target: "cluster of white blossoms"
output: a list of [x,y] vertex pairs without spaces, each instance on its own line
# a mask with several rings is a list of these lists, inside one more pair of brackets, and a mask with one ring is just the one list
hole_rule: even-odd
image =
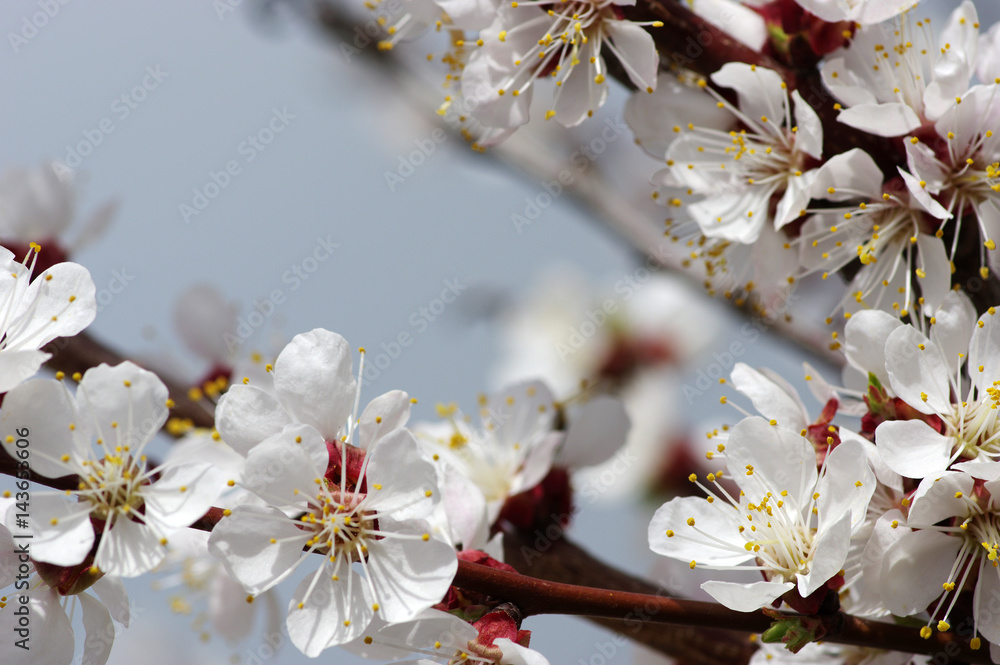
[[[765,307],[807,275],[830,276],[842,272],[852,280],[837,308],[849,313],[864,308],[884,309],[902,317],[917,310],[934,311],[950,287],[957,267],[966,278],[990,275],[1000,222],[997,173],[1000,151],[994,132],[998,120],[996,46],[980,30],[975,4],[965,0],[938,32],[904,2],[802,3],[804,9],[825,20],[847,20],[840,42],[812,43],[823,83],[783,80],[781,72],[733,61],[693,86],[666,80],[653,95],[636,94],[625,115],[645,150],[668,165],[653,177],[656,198],[673,210],[665,233],[681,245],[711,290],[731,297],[758,296]],[[790,28],[761,9],[771,30],[791,40]],[[838,139],[823,136],[836,128]]]
[[[614,78],[636,89],[624,111],[639,146],[658,161],[653,197],[672,211],[664,233],[704,284],[756,312],[787,314],[789,290],[805,278],[847,280],[834,307],[847,321],[833,336],[848,368],[838,386],[807,365],[805,379],[822,408],[813,413],[782,376],[737,361],[775,319],[758,317],[739,328],[744,337],[682,393],[691,407],[720,376],[753,405],[736,425],[713,430],[699,472],[672,477],[689,449],[670,445],[682,363],[711,342],[718,320],[654,270],[673,261],[654,242],[643,246],[652,261],[622,278],[599,300],[562,281],[521,310],[506,311],[508,353],[501,389],[481,396],[468,416],[454,402],[436,405],[437,421],[410,424],[412,397],[395,389],[362,403],[365,350],[357,371],[346,339],[321,327],[296,336],[268,362],[242,345],[253,331],[234,305],[208,285],[191,287],[174,310],[179,336],[204,366],[178,416],[170,391],[191,378],[160,353],[165,380],[130,360],[115,365],[52,357],[50,341],[79,334],[97,315],[91,274],[65,256],[105,228],[115,207],[101,206],[72,243],[65,238],[76,204],[71,174],[58,164],[0,175],[0,243],[0,301],[0,468],[15,484],[0,497],[0,634],[22,636],[24,613],[34,616],[35,649],[0,643],[0,662],[104,665],[117,629],[132,618],[122,579],[162,573],[161,586],[191,591],[171,600],[178,613],[207,598],[208,612],[195,625],[234,641],[253,636],[259,606],[271,609],[271,627],[309,658],[335,647],[372,659],[503,665],[546,665],[511,598],[491,597],[474,585],[537,584],[540,609],[546,593],[569,593],[522,576],[504,561],[504,537],[562,533],[576,513],[574,491],[610,473],[588,500],[621,488],[685,488],[652,514],[647,533],[650,550],[708,576],[701,589],[731,611],[798,611],[775,622],[750,662],[907,663],[911,655],[823,643],[846,613],[928,639],[938,631],[1000,663],[1000,316],[989,304],[1000,256],[1000,24],[982,31],[974,2],[963,0],[939,29],[904,0],[373,0],[386,51],[432,28],[447,36],[445,102],[439,109],[477,148],[499,143],[536,116],[575,128],[607,103]],[[605,589],[578,589],[602,615]],[[47,361],[82,371],[38,376]],[[716,39],[678,50],[678,34]],[[178,439],[162,459],[157,451],[161,431]],[[671,244],[634,224],[628,233]],[[523,548],[525,566],[541,553]]]
[[[744,612],[782,603],[809,614],[833,603],[856,615],[876,618],[911,617],[923,623],[922,637],[960,626],[974,650],[988,642],[995,656],[1000,653],[1000,637],[991,601],[1000,590],[1000,383],[1000,319],[993,308],[978,319],[966,296],[953,292],[937,309],[924,330],[878,310],[861,311],[849,320],[845,336],[846,357],[860,389],[833,388],[807,367],[807,380],[827,409],[812,422],[793,389],[776,375],[737,364],[731,382],[764,417],[749,415],[734,427],[709,438],[719,442],[709,454],[720,470],[692,480],[707,496],[676,497],[657,510],[648,530],[653,551],[707,570],[753,570],[746,583],[710,580],[701,587],[725,606]],[[858,433],[833,422],[833,411],[862,416]]]

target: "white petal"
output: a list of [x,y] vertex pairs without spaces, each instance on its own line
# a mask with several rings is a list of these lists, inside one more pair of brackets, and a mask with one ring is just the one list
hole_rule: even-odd
[[244,485],[272,505],[279,507],[300,505],[303,500],[303,492],[313,492],[318,485],[315,480],[324,478],[329,460],[329,454],[323,437],[310,425],[291,425],[280,433],[265,440],[250,450],[244,472]]
[[326,566],[315,573],[319,579],[307,599],[306,594],[314,578],[312,574],[303,579],[296,589],[289,604],[287,627],[292,643],[307,656],[314,658],[327,648],[348,642],[360,636],[370,623],[373,612],[371,608],[372,601],[368,596],[367,586],[357,573],[350,571],[336,582],[332,581]]
[[507,638],[498,638],[494,640],[494,645],[500,648],[503,655],[500,664],[503,665],[550,665],[549,661],[540,653],[536,651],[513,642]]
[[701,588],[724,606],[735,611],[748,612],[754,611],[769,605],[789,590],[795,587],[795,584],[788,582],[768,582],[762,581],[749,584],[741,584],[718,581],[710,581],[702,584]]
[[[29,514],[29,524],[34,537],[31,542],[31,555],[34,559],[56,565],[69,566],[81,563],[90,551],[95,539],[94,530],[90,521],[89,504],[82,504],[62,495],[54,494],[36,494],[31,500]],[[13,527],[15,512],[11,510],[8,514],[8,527]]]
[[730,0],[691,0],[691,10],[709,23],[756,51],[761,50],[767,42],[768,36],[766,23],[762,16],[751,8]]
[[[224,563],[231,574],[248,592],[255,595],[263,592],[278,583],[290,573],[302,554],[302,547],[311,535],[298,528],[293,521],[276,509],[253,506],[240,506],[216,525],[209,540],[209,550]],[[277,543],[269,543],[272,537]]]
[[[566,127],[572,127],[578,125],[604,104],[608,94],[609,85],[605,82],[598,83],[598,71],[604,71],[604,64],[592,41],[582,47],[579,58],[582,64],[575,66],[566,77],[558,92],[553,108],[559,123]],[[598,58],[593,65],[588,64],[591,57]]]
[[[409,539],[388,537],[368,543],[369,556],[366,568],[373,588],[374,601],[380,605],[379,614],[385,621],[398,622],[412,619],[421,611],[441,601],[452,583],[458,564],[454,548],[447,544],[434,538],[425,541],[419,538]],[[419,536],[419,532],[404,529],[403,534]]]
[[129,445],[133,452],[140,450],[142,445],[154,437],[166,421],[169,414],[166,405],[168,394],[167,388],[157,376],[129,361],[125,361],[114,367],[102,364],[85,372],[76,392],[79,413],[85,414],[98,435],[109,445]]
[[955,438],[939,434],[921,420],[885,421],[877,427],[875,434],[877,446],[880,456],[893,471],[910,478],[923,478],[947,469],[955,442]]
[[721,193],[688,206],[688,213],[698,224],[704,234],[711,238],[722,238],[744,244],[752,244],[759,238],[762,227],[767,223],[771,189],[762,187],[751,187],[737,193]]
[[33,280],[18,303],[19,307],[6,331],[8,336],[4,343],[5,348],[22,350],[39,348],[57,337],[73,336],[88,326],[96,316],[96,289],[87,269],[75,263],[65,262],[51,267]]
[[919,254],[918,267],[925,273],[922,278],[918,273],[918,279],[926,307],[932,312],[939,308],[949,294],[953,292],[951,288],[951,265],[942,240],[931,234],[917,233],[917,243]]
[[672,128],[697,120],[699,127],[727,130],[736,120],[727,109],[719,109],[714,98],[699,89],[680,84],[674,76],[663,74],[659,77],[655,92],[651,94],[642,89],[632,95],[626,105],[624,115],[640,146],[652,156],[665,161],[668,148],[678,135]]
[[365,408],[360,418],[358,446],[364,450],[371,450],[372,443],[386,433],[398,428],[405,426],[410,414],[411,399],[406,392],[399,390],[394,390],[373,399]]
[[924,210],[939,219],[949,219],[953,215],[941,205],[937,200],[932,197],[930,192],[923,186],[915,176],[898,167],[899,173],[903,179],[913,199],[915,199]]
[[850,525],[852,529],[860,524],[866,515],[868,504],[876,488],[876,478],[868,462],[868,457],[864,448],[858,440],[844,440],[827,456],[825,473],[816,486],[820,496],[817,503],[819,514],[819,532],[824,531],[831,523],[839,521],[844,514],[850,515]]
[[322,329],[315,329],[307,333],[296,335],[277,358],[274,368],[275,389],[289,412],[301,422],[313,425],[326,440],[334,441],[352,412],[357,385],[352,373],[352,359],[347,341],[339,335]]
[[[930,338],[941,350],[949,365],[949,375],[955,375],[958,368],[964,360],[960,354],[968,353],[970,371],[973,382],[978,386],[979,377],[978,366],[989,357],[991,352],[979,353],[974,333],[983,332],[976,327],[976,311],[967,295],[960,291],[949,290],[937,310],[932,313],[935,320],[930,332]],[[996,369],[1000,372],[1000,357]],[[996,348],[1000,353],[1000,343]],[[971,336],[973,342],[967,343]],[[983,350],[989,348],[989,343]]]
[[[863,550],[861,561],[862,584],[856,584],[852,592],[852,602],[848,612],[862,616],[879,616],[887,613],[882,600],[880,592],[882,565],[887,553],[896,546],[897,541],[910,530],[900,524],[905,523],[905,516],[897,509],[891,509],[878,519]],[[891,527],[894,521],[898,523],[896,528]]]
[[1000,623],[997,619],[1000,612],[997,600],[1000,596],[1000,569],[996,568],[984,557],[980,557],[981,563],[979,576],[974,595],[974,614],[979,632],[992,644],[1000,644]]
[[[74,652],[74,640],[72,627],[65,611],[60,604],[61,598],[56,591],[43,585],[32,592],[28,597],[27,609],[30,617],[30,626],[25,629],[26,635],[17,634],[19,617],[14,614],[17,603],[13,602],[0,613],[0,634],[4,634],[6,641],[3,652],[5,665],[70,665]],[[16,648],[15,641],[27,638],[28,649]]]
[[[749,493],[757,493],[762,482],[770,488],[787,491],[803,506],[814,491],[818,474],[813,446],[797,432],[778,426],[773,426],[760,417],[750,417],[743,420],[732,429],[726,449],[727,465],[732,471],[734,481]],[[752,467],[754,478],[748,475],[748,467]]]
[[110,531],[106,530],[102,533],[95,564],[106,574],[122,577],[135,577],[154,569],[166,557],[166,548],[159,542],[162,535],[155,533],[153,529],[128,519],[120,518],[113,522]]
[[[653,552],[684,562],[694,561],[710,565],[729,566],[737,565],[753,558],[753,554],[745,549],[746,541],[740,534],[737,527],[739,516],[735,507],[717,501],[710,504],[703,497],[677,497],[662,505],[655,513],[649,525],[647,534],[649,545]],[[693,518],[693,526],[689,525],[687,520]]]
[[36,350],[0,350],[0,393],[12,390],[16,386],[35,375],[43,363],[50,358],[51,354]]
[[886,341],[892,332],[904,324],[897,318],[885,312],[877,310],[864,310],[857,313],[848,320],[845,326],[845,355],[850,364],[866,374],[873,372],[883,385],[888,387],[889,381],[885,355]]
[[185,345],[200,358],[216,364],[229,364],[236,347],[231,345],[234,339],[243,341],[235,335],[239,308],[236,304],[228,302],[216,288],[206,284],[199,284],[188,289],[178,298],[173,312],[175,328]]
[[108,611],[101,602],[86,593],[82,593],[76,596],[81,604],[82,619],[86,635],[82,665],[104,665],[109,658],[115,635],[115,629]]
[[779,425],[795,430],[800,430],[808,425],[806,409],[794,391],[790,392],[786,387],[775,382],[763,374],[743,363],[737,363],[734,367],[730,379],[734,387],[749,398],[759,413],[767,418],[776,420]]
[[368,491],[365,501],[366,507],[390,515],[397,520],[417,518],[427,515],[438,501],[437,473],[433,465],[421,456],[413,434],[407,429],[397,429],[380,439],[374,451],[370,452],[366,474]]
[[227,640],[236,642],[249,635],[254,629],[254,622],[257,605],[263,601],[265,602],[273,596],[273,592],[268,591],[255,598],[253,604],[246,601],[246,592],[241,585],[221,571],[213,576],[209,593],[209,612],[212,628]]
[[952,411],[948,368],[938,348],[925,336],[913,327],[906,325],[894,330],[886,340],[886,366],[893,391],[902,399],[915,409],[926,414],[946,414]]
[[143,488],[141,493],[146,505],[146,519],[154,522],[165,529],[179,528],[188,526],[204,514],[212,505],[221,493],[224,479],[213,467],[205,464],[183,464],[166,466],[157,480],[147,487]]
[[555,399],[550,389],[542,381],[525,381],[507,387],[498,393],[490,395],[485,406],[486,414],[484,425],[492,428],[493,435],[500,444],[506,448],[524,448],[532,439],[541,439],[551,431],[555,415]]
[[522,465],[510,488],[511,494],[530,489],[542,481],[551,469],[557,450],[564,440],[565,435],[561,432],[551,432],[529,448]]
[[844,567],[850,545],[851,523],[850,514],[843,514],[840,520],[817,533],[814,543],[815,553],[807,573],[797,575],[798,589],[799,595],[805,598],[821,587]]
[[[32,470],[44,476],[53,478],[75,473],[80,468],[67,461],[62,461],[63,455],[70,455],[77,462],[89,458],[89,439],[85,444],[82,437],[77,437],[69,428],[72,423],[79,423],[82,431],[86,429],[86,421],[81,421],[71,397],[63,383],[52,379],[35,379],[19,385],[5,396],[0,417],[0,435],[4,440],[11,435],[16,445],[5,444],[8,454],[17,454],[16,441],[28,441],[28,453]],[[17,432],[27,430],[27,436],[20,436]]]
[[[875,200],[881,197],[882,172],[868,153],[860,149],[855,148],[845,152],[832,156],[819,168],[813,184],[812,193],[813,197],[834,201],[844,201],[856,198],[858,191],[865,193],[869,199]],[[834,193],[829,191],[832,186]]]
[[882,104],[861,104],[842,110],[838,116],[838,121],[855,128],[880,136],[889,137],[902,136],[918,129],[921,125],[920,119],[909,105],[902,103],[886,103]]
[[797,130],[795,137],[795,148],[817,159],[821,159],[822,155],[823,133],[822,124],[818,116],[811,106],[803,99],[796,89],[792,94],[794,105],[794,113]]
[[711,76],[712,81],[720,86],[733,89],[738,93],[740,110],[756,122],[762,116],[778,119],[786,117],[784,109],[787,103],[787,95],[780,76],[772,70],[737,62],[729,62]]
[[5,519],[0,514],[0,589],[14,584],[18,570],[18,555],[16,551],[13,537],[11,532],[4,524]]
[[91,586],[90,590],[98,596],[114,620],[126,627],[130,624],[131,606],[125,586],[119,578],[105,575]]
[[810,199],[814,181],[818,171],[814,169],[786,179],[787,187],[778,204],[774,218],[775,229],[779,229],[802,216],[802,212],[807,208]]
[[962,543],[962,538],[952,537],[936,531],[914,531],[903,536],[888,552],[882,564],[881,579],[881,590],[886,607],[893,613],[903,617],[923,610],[942,593],[942,584],[946,581]]
[[980,397],[985,396],[987,389],[992,387],[994,378],[1000,375],[1000,318],[988,312],[979,317],[980,325],[976,325],[973,330],[968,351],[968,371]]
[[631,81],[641,90],[656,87],[659,60],[654,41],[647,29],[629,21],[606,21],[604,26],[615,48],[622,57],[621,62],[625,67]]
[[912,523],[922,525],[934,524],[944,519],[960,515],[965,515],[968,510],[968,499],[956,496],[957,492],[966,497],[972,496],[974,480],[971,475],[959,472],[944,472],[924,478],[911,497],[911,507],[907,517]]
[[273,395],[255,386],[236,385],[231,387],[221,399],[216,410],[216,427],[224,441],[245,457],[254,445],[282,431],[285,426],[293,422],[291,416]]

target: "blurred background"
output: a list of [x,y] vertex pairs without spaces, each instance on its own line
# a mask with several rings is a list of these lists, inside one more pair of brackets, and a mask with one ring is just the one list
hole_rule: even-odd
[[[369,349],[365,399],[397,387],[420,399],[413,420],[432,419],[434,403],[454,401],[472,411],[477,393],[550,362],[559,345],[581,330],[587,308],[607,297],[626,298],[623,282],[644,289],[643,260],[582,203],[565,194],[536,209],[546,183],[493,153],[475,153],[456,134],[441,132],[434,112],[445,70],[424,57],[440,43],[434,35],[398,47],[393,55],[417,63],[419,73],[393,78],[364,51],[321,30],[306,3],[265,3],[252,0],[178,0],[163,2],[16,0],[0,4],[0,27],[5,35],[0,80],[5,100],[0,168],[36,168],[54,159],[74,168],[80,222],[109,198],[119,202],[113,221],[102,236],[72,256],[93,274],[102,308],[89,331],[126,355],[143,358],[193,380],[209,369],[187,353],[174,325],[175,302],[189,287],[207,282],[240,308],[242,350],[272,357],[293,334],[324,326]],[[749,339],[743,318],[679,280],[664,287],[665,330],[678,354],[645,401],[660,440],[696,438],[693,450],[705,451],[704,432],[739,417],[720,403],[714,368],[729,371],[734,360],[772,367],[799,387],[810,409],[818,409],[803,387],[800,351],[767,333]],[[649,200],[648,179],[657,163],[640,152],[620,118],[628,93],[616,86],[607,105],[588,122],[571,131],[537,121],[528,130],[532,150],[572,169],[572,154],[605,134],[586,175],[602,174],[655,231],[666,215]],[[231,644],[196,627],[198,611],[172,612],[169,593],[152,591],[147,577],[127,583],[135,603],[133,626],[119,635],[109,663],[255,663],[256,641]],[[657,505],[631,475],[579,511],[569,536],[608,562],[638,575],[652,575],[674,591],[698,589],[689,576],[657,569],[646,544],[646,523]],[[633,651],[611,642],[612,634],[578,619],[540,617],[527,621],[533,645],[557,664],[632,663]],[[524,311],[565,310],[531,356],[524,348]],[[806,291],[807,311],[820,320],[836,300]],[[997,2],[978,2],[983,29],[998,18]],[[308,660],[289,645],[269,661],[293,664]],[[920,9],[941,17],[958,2],[933,0]],[[358,662],[342,651],[330,650],[320,659],[338,663]],[[726,358],[735,341],[743,344],[737,358]],[[412,83],[430,92],[413,100]]]

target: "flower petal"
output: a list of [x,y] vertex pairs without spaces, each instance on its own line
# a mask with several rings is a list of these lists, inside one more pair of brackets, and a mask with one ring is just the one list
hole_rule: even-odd
[[377,397],[368,404],[360,417],[358,446],[364,450],[371,450],[373,442],[386,433],[406,425],[410,414],[411,399],[406,392],[399,390],[393,390]]
[[746,541],[739,533],[737,524],[740,517],[735,507],[719,502],[709,503],[702,497],[677,497],[662,505],[653,516],[647,531],[649,546],[655,553],[685,562],[693,561],[710,565],[727,566],[737,565],[753,558],[753,553],[746,550]]
[[758,412],[767,418],[776,420],[779,425],[795,430],[800,430],[808,424],[806,409],[796,393],[786,383],[782,385],[769,377],[743,363],[738,363],[734,366],[730,379],[735,389],[749,398]]
[[316,480],[323,478],[327,470],[329,455],[325,441],[316,429],[308,425],[291,425],[281,432],[265,440],[250,450],[244,472],[244,486],[259,495],[269,503],[278,507],[302,506],[303,492],[313,492],[318,485]]
[[378,541],[368,542],[369,557],[366,567],[375,602],[379,604],[379,614],[383,620],[393,623],[412,619],[421,611],[429,608],[443,599],[454,578],[458,563],[454,548],[443,542],[434,538],[423,540],[419,531],[408,528],[393,532],[404,536],[395,538],[390,535]]
[[236,507],[230,516],[220,521],[214,529],[208,543],[209,551],[223,561],[231,575],[250,593],[256,595],[272,587],[289,575],[302,555],[302,549],[310,534],[298,528],[293,521],[276,509],[247,505]]
[[125,361],[113,367],[104,363],[85,372],[77,390],[78,411],[88,418],[97,435],[110,445],[119,446],[129,446],[134,454],[138,454],[144,444],[153,438],[166,421],[169,414],[166,404],[168,397],[167,388],[157,376],[129,361]]
[[231,387],[221,399],[216,410],[216,427],[223,440],[239,453],[246,456],[252,447],[262,441],[282,431],[284,427],[292,423],[293,419],[288,412],[272,394],[254,386],[235,385]]
[[374,450],[370,452],[366,475],[368,486],[368,493],[365,499],[366,507],[387,514],[398,520],[423,517],[431,511],[439,500],[437,482],[437,470],[420,453],[415,439],[410,431],[400,428],[381,438]]
[[963,540],[934,531],[921,530],[906,534],[897,541],[894,547],[889,549],[882,563],[880,584],[882,596],[886,606],[894,615],[907,616],[924,610],[933,600],[941,595],[943,583],[947,580]]
[[719,581],[710,581],[702,584],[701,588],[724,606],[734,611],[749,612],[757,610],[770,604],[796,585],[789,582],[768,582],[764,581],[747,584],[742,584]]
[[950,394],[950,378],[948,367],[939,350],[927,337],[913,327],[906,325],[894,330],[885,341],[886,366],[893,391],[913,408],[925,414],[948,414],[952,409]]
[[[32,497],[29,514],[29,522],[33,537],[31,544],[31,556],[36,560],[60,566],[71,566],[81,563],[86,557],[93,546],[95,535],[90,519],[90,505],[79,503],[59,494],[43,494],[39,493]],[[12,509],[8,514],[8,527],[13,527],[16,512]]]
[[110,655],[115,635],[115,628],[108,610],[100,601],[85,593],[76,595],[81,605],[82,620],[86,634],[82,665],[105,665]]
[[337,581],[332,581],[325,565],[315,573],[302,580],[296,589],[289,604],[287,623],[288,632],[293,644],[308,657],[314,658],[327,648],[348,642],[360,636],[371,622],[373,612],[367,586],[357,573],[350,571]]
[[352,373],[352,359],[347,341],[338,334],[322,329],[315,329],[307,333],[296,335],[278,356],[273,371],[275,389],[288,411],[300,422],[313,425],[327,441],[334,441],[352,413],[357,385]]
[[119,577],[135,577],[154,569],[166,557],[166,549],[160,542],[162,535],[157,533],[151,528],[126,518],[119,518],[113,522],[110,530],[105,529],[102,534],[95,563],[102,572]]
[[877,426],[875,434],[879,454],[889,468],[903,476],[919,479],[943,471],[948,468],[955,439],[938,433],[922,420],[906,420],[904,421],[886,421]]

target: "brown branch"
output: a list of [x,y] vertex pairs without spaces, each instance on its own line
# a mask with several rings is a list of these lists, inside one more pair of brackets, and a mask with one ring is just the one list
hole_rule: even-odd
[[[774,620],[761,611],[737,612],[713,603],[675,599],[661,596],[551,582],[460,560],[454,584],[459,587],[487,594],[496,598],[515,603],[526,616],[541,614],[558,614],[625,619],[634,619],[639,611],[644,611],[651,622],[759,633],[767,629]],[[828,631],[822,638],[827,642],[927,655],[945,654],[969,663],[991,663],[989,649],[972,650],[966,641],[953,632],[935,632],[926,640],[920,637],[918,629],[863,619],[839,612],[823,618]],[[784,613],[783,617],[796,618],[794,614]]]
[[[513,531],[504,533],[505,561],[516,568],[522,574],[549,581],[602,587],[607,589],[659,596],[670,595],[665,588],[628,574],[594,557],[564,536],[554,540],[546,536],[544,543],[539,543],[535,534]],[[643,606],[637,608],[634,616],[623,618],[609,618],[587,617],[592,621],[621,634],[629,639],[665,654],[682,663],[697,663],[701,665],[745,665],[756,648],[750,640],[750,635],[709,627],[675,626],[667,627],[646,620],[649,614]],[[545,547],[544,555],[536,548],[540,545]]]

